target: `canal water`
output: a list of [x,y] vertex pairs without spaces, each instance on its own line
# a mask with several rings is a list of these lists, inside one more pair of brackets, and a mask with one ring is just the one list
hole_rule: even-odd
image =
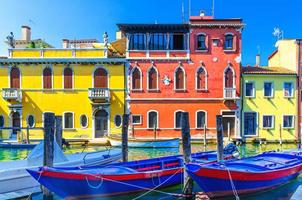
[[[274,190],[268,191],[263,193],[245,197],[239,198],[246,200],[289,200],[293,194],[302,183],[302,175],[295,180],[289,183]],[[135,148],[133,149],[129,149],[129,160],[135,160],[156,157],[169,155],[173,155],[181,153],[181,149],[173,148],[142,149]],[[294,149],[298,147],[294,144],[283,144],[282,146],[278,144],[257,145],[255,144],[248,144],[239,147],[240,152],[241,156],[248,156],[263,152],[264,151],[275,150],[290,149]],[[166,194],[155,192],[144,192],[128,195],[111,198],[105,198],[112,200],[123,200],[138,199],[142,200],[144,199],[148,200],[155,199],[181,199],[178,197],[174,197]],[[0,149],[0,161],[7,161],[11,160],[24,159],[29,154],[30,150],[24,149]],[[205,148],[202,144],[193,144],[192,147],[192,152],[202,151],[209,150],[215,150],[217,146],[213,145],[209,145]],[[171,187],[160,191],[168,193],[181,193],[181,185]],[[66,154],[67,153],[72,153],[79,152],[83,151],[83,147],[77,146],[72,147],[64,150]],[[84,151],[89,152],[97,150],[101,150],[105,147],[86,147]],[[37,200],[43,199],[41,194],[36,194],[32,196],[32,199]],[[195,192],[201,191],[195,183],[194,188]],[[62,198],[55,196],[55,200],[59,200]],[[98,198],[101,199],[106,199],[104,198]],[[228,198],[231,199],[236,199],[234,198]]]

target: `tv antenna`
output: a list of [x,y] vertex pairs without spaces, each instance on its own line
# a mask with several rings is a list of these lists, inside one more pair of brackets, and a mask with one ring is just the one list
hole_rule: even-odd
[[182,0],[182,23],[185,23],[184,8],[184,2]]
[[214,19],[215,9],[215,0],[212,0],[212,15]]
[[283,32],[279,27],[275,27],[273,33],[273,34],[277,39],[278,40],[283,39]]

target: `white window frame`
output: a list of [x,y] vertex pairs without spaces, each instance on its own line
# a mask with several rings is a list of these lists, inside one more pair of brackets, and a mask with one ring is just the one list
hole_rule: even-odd
[[[114,117],[114,124],[116,128],[120,128],[121,127],[123,122],[123,118],[122,115],[118,114],[117,113]],[[118,127],[116,124],[116,118],[118,115],[121,119],[121,123]]]
[[[186,91],[186,72],[184,68],[180,65],[175,69],[174,74],[174,91]],[[184,88],[182,89],[176,89],[176,73],[179,68],[184,72]]]
[[[295,127],[295,115],[290,114],[286,114],[282,116],[282,128],[285,129],[294,129]],[[292,126],[290,127],[284,127],[284,117],[286,117],[287,116],[292,116],[293,117],[292,122]]]
[[[207,127],[207,112],[204,110],[197,110],[195,113],[195,128],[198,129],[204,129],[204,127],[198,127],[197,125],[198,123],[197,124],[198,116],[199,111],[200,112],[204,112],[205,114],[205,127]],[[176,123],[176,120],[175,121]]]
[[[134,66],[130,72],[130,87],[132,91],[142,91],[143,83],[142,79],[143,79],[142,73],[141,69],[137,66]],[[133,73],[136,68],[139,70],[140,74],[140,88],[138,89],[133,89],[133,78],[132,80],[133,76]]]
[[[247,112],[243,112],[243,135],[246,137],[258,137],[259,135],[259,114],[258,112],[250,111],[245,111]],[[256,115],[256,128],[255,133],[256,131],[255,135],[246,135],[244,134],[245,126],[244,122],[245,118],[244,120],[244,114],[246,113],[255,113]]]
[[[198,52],[208,52],[209,46],[209,44],[207,44],[207,38],[208,40],[207,36],[208,37],[206,33],[202,32],[201,32],[197,34],[196,35],[196,44],[195,51]],[[205,36],[205,39],[206,49],[198,49],[198,37],[201,35]]]
[[[132,125],[141,125],[142,123],[142,115],[136,114],[132,114],[131,121],[132,119]],[[133,122],[133,118],[134,116],[138,116],[140,118],[140,122],[139,123],[135,123]]]
[[[265,114],[263,115],[262,116],[262,129],[274,129],[275,125],[275,116],[270,114]],[[264,117],[272,117],[272,126],[270,127],[264,127]]]
[[[263,94],[264,98],[273,98],[274,96],[274,82],[270,81],[265,81],[263,84]],[[271,96],[265,96],[265,84],[267,83],[271,83],[271,87],[272,85],[271,90]]]
[[233,74],[233,84],[232,88],[235,89],[236,89],[236,76],[234,68],[229,64],[224,70],[223,75],[223,87],[225,90],[226,86],[225,88],[225,83],[226,71],[230,68],[232,70]]
[[155,129],[153,127],[149,127],[149,113],[152,112],[156,112],[157,114],[157,120],[156,118],[157,122],[156,125],[157,123],[156,129],[159,129],[159,112],[156,110],[149,110],[147,113],[147,129]]
[[[198,67],[196,72],[195,75],[195,87],[196,91],[207,91],[208,89],[208,73],[205,67],[203,66],[199,66],[201,67]],[[201,68],[205,71],[205,89],[198,89],[198,73]]]
[[[158,85],[159,87],[159,73],[157,69],[153,64],[151,67],[150,66],[147,72],[147,90],[150,91],[158,91],[159,89]],[[157,74],[156,88],[154,89],[150,89],[149,86],[149,73],[152,68],[155,69],[155,70]]]
[[[26,121],[26,125],[30,128],[34,128],[36,124],[35,116],[33,114],[29,114],[28,116],[27,114]],[[28,119],[31,115],[33,118],[33,126],[30,126],[28,122]]]
[[[85,114],[81,114],[80,117],[80,124],[81,128],[87,128],[89,123],[89,119],[87,115]],[[82,126],[82,116],[85,116],[87,120],[87,122],[86,126]]]
[[[63,113],[63,129],[66,130],[70,130],[75,129],[75,122],[74,124],[75,119],[74,112],[70,111],[66,111],[64,112]],[[65,128],[65,114],[68,114],[66,113],[71,113],[72,114],[73,126],[72,128]]]
[[[283,83],[283,94],[284,98],[293,98],[294,96],[294,83],[291,81],[287,81]],[[286,83],[290,83],[292,85],[291,90],[291,96],[285,96],[285,85]]]
[[[227,51],[231,52],[236,51],[235,45],[233,44],[237,41],[234,41],[235,37],[235,34],[231,32],[228,32],[224,34],[223,43],[223,49],[225,52],[229,52]],[[226,36],[229,36],[227,35],[232,35],[233,39],[233,41],[232,48],[225,48]]]
[[[75,88],[74,83],[74,69],[69,66],[67,66],[63,68],[62,75],[62,89],[65,90],[73,90]],[[65,88],[64,82],[65,84],[65,79],[64,72],[66,68],[70,68],[72,71],[72,88]]]
[[[256,94],[255,96],[255,82],[253,81],[247,81],[246,83],[245,81],[244,88],[244,96],[248,98],[255,98]],[[246,91],[246,84],[252,84],[253,85],[252,90],[252,96],[247,96]]]
[[179,112],[186,112],[183,110],[177,110],[175,111],[174,112],[174,129],[180,129],[182,128],[177,128],[176,125],[176,113]]

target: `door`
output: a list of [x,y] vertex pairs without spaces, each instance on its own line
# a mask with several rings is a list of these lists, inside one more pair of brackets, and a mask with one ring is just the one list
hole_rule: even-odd
[[230,138],[234,137],[235,135],[235,117],[223,117],[222,120],[223,129],[223,133],[224,137],[228,137],[230,134]]
[[20,116],[19,112],[14,112],[12,116],[12,124],[14,129],[13,130],[13,134],[17,134],[18,131],[20,131],[21,124],[20,123]]
[[249,112],[251,113],[244,113],[244,135],[247,136],[256,136],[257,134],[257,114],[253,112]]
[[108,113],[104,110],[98,110],[95,114],[95,138],[100,138],[106,135],[107,135],[108,131]]

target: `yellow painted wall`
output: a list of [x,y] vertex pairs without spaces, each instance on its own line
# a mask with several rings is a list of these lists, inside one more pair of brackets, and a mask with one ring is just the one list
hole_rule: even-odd
[[[244,121],[243,117],[245,112],[249,112],[253,111],[257,113],[258,117],[258,135],[254,137],[265,138],[268,140],[280,140],[280,130],[279,125],[281,125],[281,132],[283,140],[296,140],[296,126],[292,129],[282,129],[283,115],[294,115],[295,124],[297,125],[296,98],[297,95],[296,90],[296,76],[290,75],[283,76],[273,75],[253,75],[243,74],[243,91],[245,88],[245,82],[254,82],[255,86],[255,97],[251,98],[245,97],[244,91],[242,94],[243,98],[242,128],[242,134],[244,134]],[[283,92],[283,82],[294,82],[294,89],[295,93],[293,98],[285,98]],[[264,129],[262,126],[262,119],[263,115],[274,115],[275,120],[273,129]],[[273,82],[274,92],[274,97],[269,99],[264,96],[264,82],[268,81]]]
[[[100,65],[82,64],[70,65],[73,71],[73,81],[74,79],[73,89],[63,90],[63,71],[66,66],[61,64],[56,64],[50,65],[53,70],[53,89],[48,90],[42,89],[42,72],[45,66],[40,64],[36,65],[29,65],[21,64],[17,66],[21,72],[22,107],[22,113],[21,126],[26,128],[28,115],[34,115],[35,121],[35,127],[43,127],[43,120],[42,118],[43,112],[53,112],[57,115],[63,116],[63,113],[69,111],[74,113],[74,129],[70,130],[63,130],[63,138],[84,138],[93,139],[93,115],[92,102],[88,97],[88,88],[93,88],[93,73],[96,68],[101,67],[105,68],[109,72],[110,104],[109,112],[110,116],[110,133],[121,133],[121,127],[115,127],[114,120],[115,115],[124,115],[124,89],[124,64],[108,64]],[[11,119],[9,115],[11,111],[8,106],[12,104],[0,97],[0,115],[3,115],[5,119],[5,127],[11,126]],[[9,77],[10,66],[2,66],[0,69],[0,88],[10,88]],[[30,135],[31,139],[41,139],[44,133],[40,130],[30,130]],[[88,128],[82,128],[80,124],[80,117],[83,113],[88,116]],[[23,56],[18,50],[18,56],[23,57],[29,55],[26,49]],[[92,51],[92,58],[96,55],[100,56],[99,51]],[[2,131],[2,136],[7,138],[9,131]],[[53,54],[46,54],[50,57],[57,55],[57,52]],[[23,130],[24,136],[27,130]],[[86,50],[86,56],[89,51]]]
[[297,47],[296,40],[294,39],[290,39],[288,40],[279,40],[278,43],[278,52],[272,57],[268,60],[268,66],[275,67],[281,66],[290,70],[295,71],[297,70]]

